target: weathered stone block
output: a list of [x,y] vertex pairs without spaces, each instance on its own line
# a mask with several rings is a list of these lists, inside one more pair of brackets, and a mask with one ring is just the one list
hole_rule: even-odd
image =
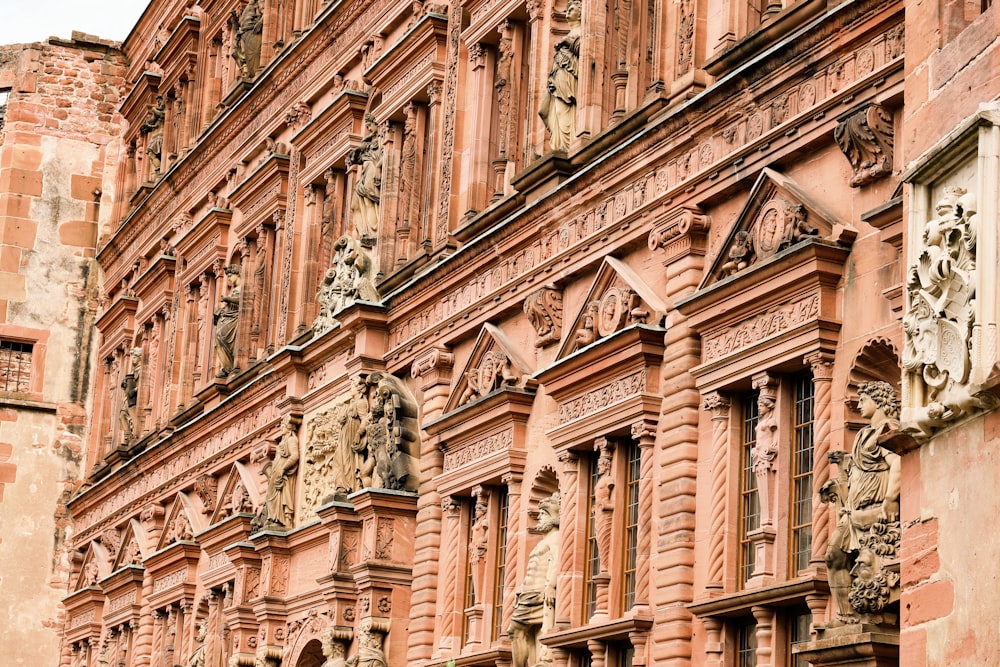
[[96,243],[97,233],[97,227],[96,223],[87,221],[70,221],[59,225],[59,234],[60,242],[66,245],[88,248],[94,247]]

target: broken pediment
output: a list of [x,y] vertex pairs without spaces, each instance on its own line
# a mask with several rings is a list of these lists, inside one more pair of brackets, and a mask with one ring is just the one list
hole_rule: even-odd
[[602,264],[586,297],[583,302],[584,306],[568,329],[569,333],[563,341],[556,358],[560,360],[589,345],[634,324],[661,326],[665,318],[666,306],[655,290],[642,279],[637,272],[620,260],[608,255]]
[[446,404],[445,410],[446,414],[504,388],[519,389],[533,389],[536,383],[531,377],[533,370],[512,342],[498,327],[485,322],[468,361]]
[[210,521],[210,525],[214,525],[231,516],[239,514],[253,515],[263,501],[257,484],[253,474],[243,462],[237,461],[232,467],[220,494]]
[[842,233],[844,226],[836,224],[834,216],[810,198],[800,186],[790,178],[774,170],[765,167],[752,189],[746,203],[737,218],[699,289],[702,289],[767,261],[784,250],[808,238],[829,239],[834,238],[836,225],[838,238],[850,236]]

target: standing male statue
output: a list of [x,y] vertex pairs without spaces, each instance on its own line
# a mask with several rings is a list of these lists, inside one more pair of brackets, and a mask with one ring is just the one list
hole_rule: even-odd
[[540,502],[536,530],[543,533],[543,537],[530,553],[524,579],[520,590],[516,596],[509,632],[514,667],[534,667],[541,664],[551,664],[547,649],[538,639],[551,629],[554,621],[560,540],[560,497],[557,492]]

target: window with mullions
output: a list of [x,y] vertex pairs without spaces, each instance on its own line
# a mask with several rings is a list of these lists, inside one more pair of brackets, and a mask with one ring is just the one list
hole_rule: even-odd
[[760,528],[761,512],[756,478],[752,466],[752,451],[756,441],[756,429],[758,418],[757,393],[743,397],[740,413],[742,417],[740,461],[740,496],[738,580],[741,588],[753,574],[755,559],[755,547],[749,536],[754,531]]
[[[790,647],[798,643],[811,641],[811,631],[812,615],[807,608],[799,608],[798,611],[789,618],[789,627],[788,634]],[[791,650],[788,650],[790,667],[809,667],[810,663],[802,656],[792,655]]]
[[791,514],[790,537],[790,575],[794,577],[809,566],[811,555],[812,531],[813,447],[814,391],[812,379],[808,376],[795,380],[794,387],[793,437],[791,460]]
[[639,512],[640,449],[636,443],[630,442],[625,448],[626,459],[624,541],[624,547],[622,605],[622,612],[630,610],[634,603],[636,582]]
[[502,637],[505,630],[503,626],[503,599],[505,591],[504,582],[506,566],[506,546],[508,531],[508,517],[509,501],[507,491],[503,488],[499,493],[499,528],[497,532],[497,540],[493,592],[493,618],[491,638],[494,641]]

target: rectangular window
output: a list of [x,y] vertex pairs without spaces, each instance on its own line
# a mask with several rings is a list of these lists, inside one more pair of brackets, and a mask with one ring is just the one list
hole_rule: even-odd
[[0,340],[0,391],[11,393],[29,393],[31,389],[31,380],[33,347],[32,343],[6,340]]
[[493,598],[493,624],[491,636],[491,640],[498,640],[504,634],[503,621],[503,601],[505,589],[504,582],[506,567],[506,545],[507,539],[509,499],[505,488],[499,491],[499,509],[496,554],[494,573]]
[[626,467],[625,484],[624,552],[623,567],[623,593],[622,598],[623,606],[622,611],[626,612],[631,609],[635,601],[635,593],[637,569],[637,557],[639,513],[640,449],[636,443],[632,442],[625,447],[625,463]]
[[752,575],[754,570],[755,548],[748,535],[760,528],[760,506],[756,478],[752,468],[751,453],[756,441],[756,428],[758,417],[757,394],[752,394],[743,398],[740,461],[740,499],[738,580],[741,588]]
[[737,667],[756,667],[756,653],[757,647],[756,622],[752,620],[739,624],[737,631],[737,658],[736,663]]
[[790,575],[794,577],[809,566],[811,555],[811,523],[812,517],[814,392],[812,378],[803,376],[795,381],[794,388],[793,437],[791,463],[791,506]]
[[585,591],[584,608],[584,622],[588,621],[593,615],[596,610],[597,592],[597,586],[594,577],[600,573],[600,562],[596,536],[596,526],[593,507],[593,501],[596,486],[599,476],[597,463],[599,456],[598,452],[594,452],[589,459],[590,470],[588,490],[587,537],[584,574]]

